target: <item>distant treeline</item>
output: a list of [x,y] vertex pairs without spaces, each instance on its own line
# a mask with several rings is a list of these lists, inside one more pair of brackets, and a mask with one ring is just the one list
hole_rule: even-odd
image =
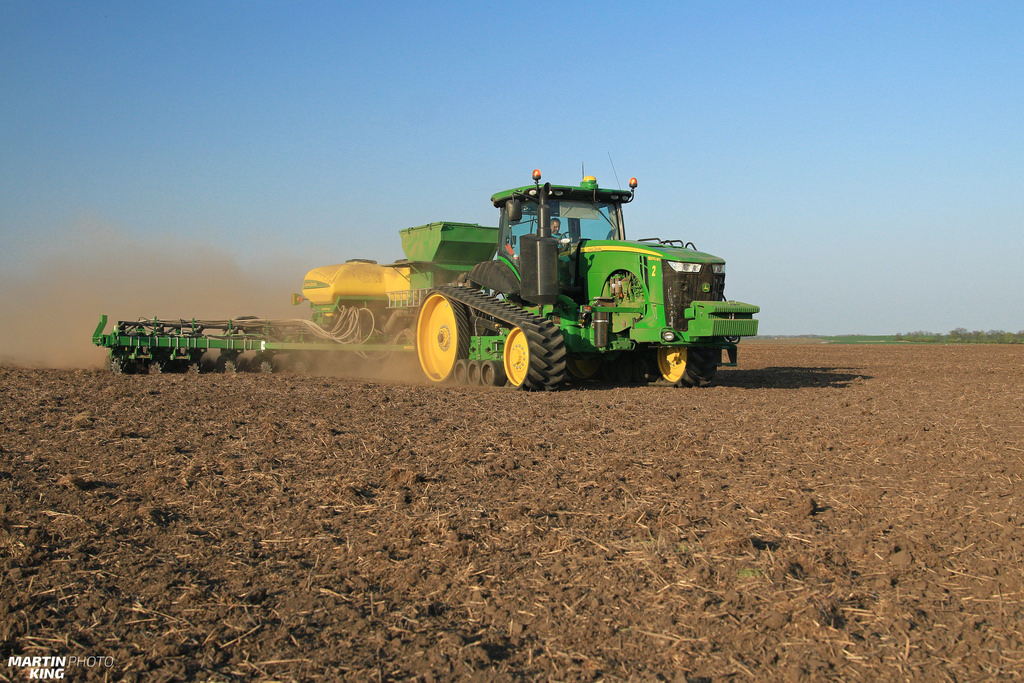
[[1024,343],[1024,331],[1019,331],[1015,333],[1000,330],[978,331],[970,331],[965,328],[956,328],[947,334],[919,331],[897,334],[895,338],[898,341],[903,341],[925,343]]

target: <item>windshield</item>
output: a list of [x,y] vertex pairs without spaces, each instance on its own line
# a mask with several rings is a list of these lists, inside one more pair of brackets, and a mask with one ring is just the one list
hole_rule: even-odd
[[[578,201],[558,201],[549,199],[552,236],[556,237],[565,245],[572,245],[583,239],[623,239],[619,207],[617,203]],[[519,240],[523,235],[536,233],[538,205],[532,202],[524,202],[522,208],[522,217],[520,221],[509,223],[505,212],[501,211],[501,238],[503,243],[502,254],[519,256]]]

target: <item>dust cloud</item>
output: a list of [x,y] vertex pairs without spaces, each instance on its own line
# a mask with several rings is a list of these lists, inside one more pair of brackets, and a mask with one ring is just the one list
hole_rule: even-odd
[[0,362],[33,367],[72,368],[101,367],[105,362],[107,351],[92,345],[91,338],[102,314],[108,315],[107,332],[115,321],[143,318],[226,318],[247,315],[272,318],[307,317],[308,308],[291,306],[290,293],[300,291],[305,272],[321,263],[302,263],[295,255],[280,255],[280,261],[263,266],[241,266],[231,253],[193,240],[164,238],[147,241],[130,236],[114,227],[93,222],[80,226],[54,244],[50,244],[0,274]]

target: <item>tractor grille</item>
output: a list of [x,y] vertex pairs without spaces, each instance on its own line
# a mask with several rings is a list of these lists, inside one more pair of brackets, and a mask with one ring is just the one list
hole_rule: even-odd
[[[694,301],[718,301],[724,299],[724,274],[713,274],[710,265],[705,264],[699,273],[687,273],[677,272],[668,267],[663,269],[664,296],[667,325],[675,330],[687,331],[688,322],[684,316],[684,310]],[[708,291],[704,291],[706,286]]]

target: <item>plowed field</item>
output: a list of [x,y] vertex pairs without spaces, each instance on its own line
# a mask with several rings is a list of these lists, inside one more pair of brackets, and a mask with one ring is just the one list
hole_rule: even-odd
[[706,389],[587,386],[545,394],[427,386],[348,378],[251,374],[117,376],[104,372],[0,368],[0,678],[25,680],[30,670],[11,664],[10,656],[100,657],[104,663],[68,666],[64,680],[512,680],[975,680],[1024,676],[1024,348],[1013,346],[842,346],[753,342],[742,344],[739,368],[721,370],[716,385]]

